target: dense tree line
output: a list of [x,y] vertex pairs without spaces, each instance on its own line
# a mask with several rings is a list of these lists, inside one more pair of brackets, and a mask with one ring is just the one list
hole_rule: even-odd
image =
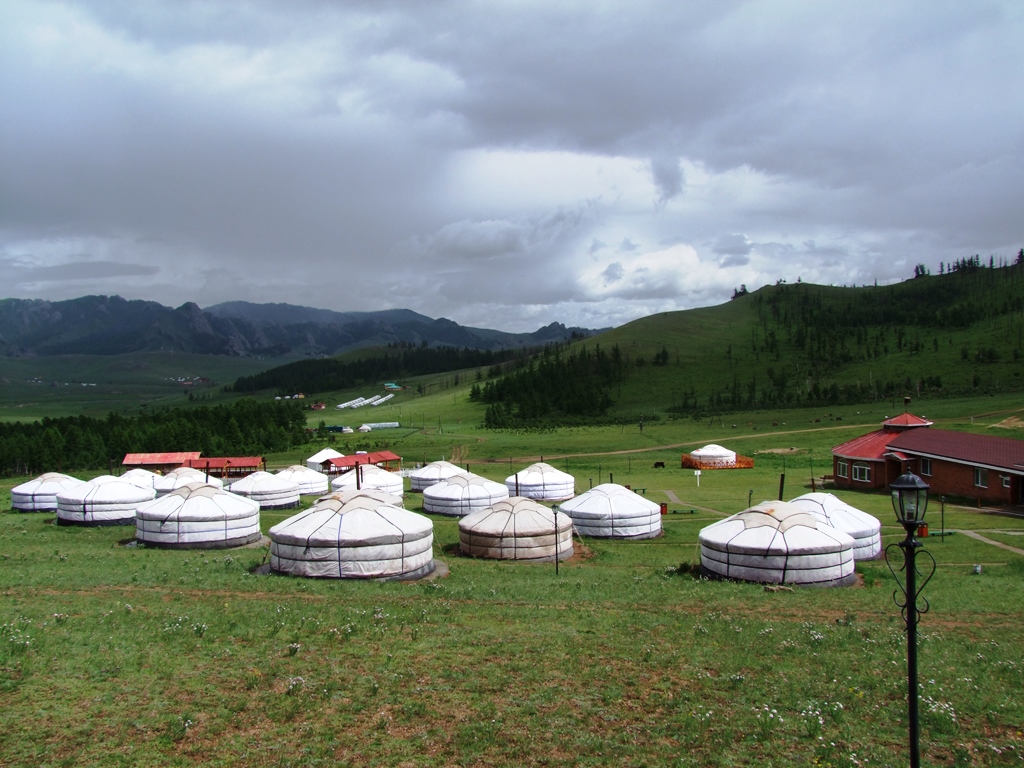
[[30,423],[20,422],[0,423],[0,473],[7,475],[33,474],[41,472],[106,468],[111,459],[118,465],[127,452],[201,451],[204,456],[258,455],[287,450],[305,442],[305,412],[298,403],[260,402],[244,398],[231,404],[177,409],[167,409],[132,417],[112,413],[104,418],[81,416],[49,418]]
[[281,394],[304,393],[309,394],[345,389],[407,376],[428,375],[469,368],[498,366],[519,356],[525,356],[535,350],[479,350],[470,348],[410,346],[399,344],[390,348],[386,353],[355,360],[321,359],[298,361],[250,376],[239,378],[232,387],[235,392],[252,392],[262,390],[274,390]]
[[617,345],[608,353],[599,346],[591,353],[585,346],[573,352],[547,348],[538,356],[525,362],[515,370],[483,385],[473,384],[469,399],[488,404],[483,425],[489,428],[507,428],[572,423],[603,417],[612,404],[610,389],[614,383],[622,380],[625,372],[623,357]]

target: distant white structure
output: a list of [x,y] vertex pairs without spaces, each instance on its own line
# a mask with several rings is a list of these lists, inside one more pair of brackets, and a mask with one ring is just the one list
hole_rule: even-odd
[[692,459],[709,468],[720,467],[732,467],[736,466],[736,453],[717,444],[710,444],[692,451],[690,455]]
[[155,488],[156,481],[161,476],[153,472],[143,468],[133,468],[120,475],[121,479],[144,488]]
[[336,405],[336,409],[345,409],[353,407],[358,403],[364,402],[364,398],[361,397]]
[[852,537],[821,522],[812,514],[790,503],[766,501],[704,528],[699,533],[702,571],[708,575],[755,582],[805,586],[847,586],[855,581]]
[[460,548],[463,553],[474,557],[539,562],[569,559],[573,555],[572,522],[570,518],[523,497],[510,497],[480,511],[472,513],[459,521]]
[[97,526],[128,525],[134,524],[136,507],[155,498],[155,490],[143,488],[110,475],[104,475],[57,494],[57,524],[62,525]]
[[848,504],[832,494],[819,492],[805,494],[794,499],[790,503],[814,515],[819,521],[848,534],[854,539],[853,556],[855,560],[871,560],[880,557],[882,552],[881,523],[877,518]]
[[410,472],[409,475],[412,491],[422,492],[427,488],[441,481],[456,475],[466,473],[463,469],[449,462],[441,460],[432,462]]
[[187,467],[179,467],[162,476],[158,476],[154,483],[157,496],[162,496],[190,483],[202,482],[217,488],[223,488],[223,481],[219,478],[212,475],[208,476],[203,471]]
[[367,433],[371,431],[372,427],[367,424],[363,424],[358,428],[358,432],[363,433]]
[[136,539],[151,546],[184,549],[215,549],[242,546],[261,539],[259,507],[257,502],[202,483],[194,483],[180,487],[158,499],[140,505],[135,513]]
[[549,500],[553,501],[569,499],[575,495],[575,480],[573,476],[561,471],[546,463],[540,462],[531,465],[513,475],[506,478],[505,483],[509,493],[537,500]]
[[298,506],[300,499],[299,485],[292,481],[264,471],[258,471],[236,481],[228,487],[231,492],[250,499],[258,503],[260,509],[278,509]]
[[509,498],[508,489],[502,484],[472,473],[462,473],[453,475],[423,490],[423,508],[425,512],[445,515],[462,517],[487,508],[500,501]]
[[361,464],[349,471],[334,478],[331,482],[331,488],[335,491],[347,491],[361,489],[371,489],[380,490],[400,497],[404,496],[404,482],[402,477],[396,473],[388,471],[374,465]]
[[286,481],[295,483],[298,487],[300,495],[321,495],[327,493],[329,489],[329,482],[326,475],[309,467],[300,465],[292,465],[275,473],[275,476]]
[[343,454],[329,447],[326,447],[305,460],[306,466],[310,469],[317,471],[322,471],[322,464],[327,461],[333,458],[343,458]]
[[433,572],[433,523],[429,518],[383,502],[373,494],[357,493],[344,499],[328,499],[270,528],[270,566],[276,572],[311,577],[334,578],[419,578]]
[[559,505],[559,510],[571,518],[578,535],[599,538],[633,538],[640,539],[658,537],[662,531],[661,509],[659,505],[618,484],[608,483],[599,485],[576,497]]
[[23,512],[42,511],[52,511],[57,509],[57,495],[78,486],[83,485],[85,481],[57,472],[47,472],[27,482],[14,487],[11,491],[12,509]]

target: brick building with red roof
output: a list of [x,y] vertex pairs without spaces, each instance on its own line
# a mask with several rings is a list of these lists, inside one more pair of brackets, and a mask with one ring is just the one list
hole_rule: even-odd
[[933,423],[909,413],[883,422],[882,429],[854,439],[833,448],[833,470],[835,485],[840,488],[859,489],[885,488],[904,472],[911,471],[922,477],[931,487],[931,493],[972,498],[990,504],[1024,504],[1024,440],[927,428]]

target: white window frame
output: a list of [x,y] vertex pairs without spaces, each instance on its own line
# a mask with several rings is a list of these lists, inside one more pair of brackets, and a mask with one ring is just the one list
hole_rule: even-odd
[[1011,476],[1007,475],[1001,476],[1002,482],[1002,487],[1007,489],[1011,488]]
[[848,462],[844,459],[839,459],[836,464],[836,473],[838,477],[845,479],[849,477],[849,466]]
[[854,463],[852,469],[852,480],[858,482],[871,483],[871,467],[869,464],[861,463]]
[[932,462],[931,458],[923,457],[920,460],[920,471],[921,475],[926,476],[932,476]]
[[988,489],[988,470],[978,467],[974,467],[974,487]]

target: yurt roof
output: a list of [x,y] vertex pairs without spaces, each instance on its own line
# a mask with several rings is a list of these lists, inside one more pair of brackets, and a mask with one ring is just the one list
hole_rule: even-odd
[[766,501],[705,527],[699,534],[700,541],[726,546],[729,552],[762,555],[777,553],[789,555],[834,552],[853,547],[852,537],[821,522],[813,515],[797,506],[781,501]]
[[63,491],[83,484],[85,481],[60,473],[48,472],[15,487],[11,491],[12,495],[17,494],[38,496],[55,495]]
[[140,486],[141,487],[153,488],[159,475],[149,470],[142,468],[134,468],[123,473],[120,477],[123,480]]
[[229,488],[232,493],[249,494],[277,491],[281,492],[298,491],[298,484],[292,480],[263,471],[259,471],[251,474],[232,483]]
[[332,458],[339,458],[345,455],[329,447],[325,447],[306,460],[308,462],[321,463]]
[[73,504],[87,501],[91,504],[118,503],[140,503],[152,500],[155,494],[153,488],[143,488],[139,486],[112,476],[99,476],[88,482],[63,491],[57,495],[58,502],[64,502]]
[[299,484],[300,488],[304,486],[315,484],[319,487],[326,489],[328,481],[327,476],[304,465],[291,465],[288,467],[277,471],[274,476]]
[[389,504],[384,504],[368,495],[360,494],[347,501],[329,499],[272,527],[268,533],[274,542],[302,546],[306,548],[325,547],[355,547],[402,543],[432,535],[433,523],[429,518]]
[[438,460],[427,464],[417,469],[413,470],[409,473],[410,477],[420,479],[442,479],[466,472],[463,468],[444,460]]
[[[555,531],[555,514],[553,510],[525,497],[512,497],[496,502],[487,508],[470,514],[458,521],[460,531],[492,536],[523,537],[550,535]],[[557,515],[559,532],[572,528],[572,521],[568,515]]]
[[830,493],[814,492],[792,499],[789,503],[813,514],[820,520],[833,527],[851,534],[853,537],[879,532],[881,524],[877,518],[850,505]]
[[259,504],[247,498],[216,488],[205,483],[192,483],[180,487],[154,501],[141,505],[136,512],[137,517],[156,520],[169,520],[208,521],[246,518],[259,513]]
[[597,486],[559,505],[559,509],[576,518],[592,518],[596,519],[614,517],[628,518],[633,517],[645,517],[652,514],[660,514],[660,508],[658,504],[643,497],[622,485],[611,483],[606,483]]
[[203,482],[218,487],[223,487],[223,480],[214,476],[207,476],[204,472],[186,467],[179,467],[157,478],[153,484],[158,491],[168,491],[191,482]]
[[571,475],[543,462],[537,462],[508,477],[506,483],[515,482],[517,475],[520,483],[543,483],[548,484],[575,483],[575,478]]
[[316,506],[328,501],[338,501],[342,503],[346,503],[358,497],[363,496],[374,500],[381,505],[389,505],[399,507],[403,506],[402,498],[398,496],[376,488],[363,488],[358,490],[354,489],[336,491],[319,497],[313,505]]
[[695,450],[691,452],[691,456],[697,457],[716,458],[733,458],[737,455],[735,452],[716,444],[709,444],[701,448]]
[[429,487],[424,493],[434,497],[459,498],[467,496],[484,498],[508,494],[508,489],[502,484],[472,473],[462,473],[443,479],[438,483]]

